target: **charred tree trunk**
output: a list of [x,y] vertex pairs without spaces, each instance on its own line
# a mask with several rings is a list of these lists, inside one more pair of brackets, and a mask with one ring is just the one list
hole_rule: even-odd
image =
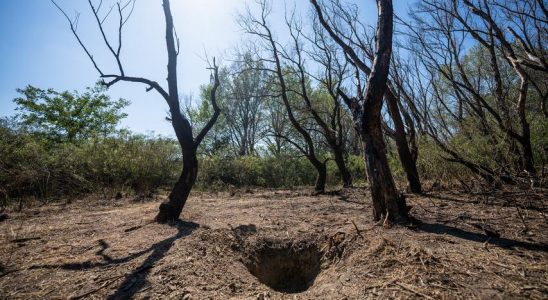
[[415,160],[409,148],[407,136],[398,105],[398,102],[391,90],[387,88],[386,97],[388,109],[391,117],[394,123],[395,131],[394,137],[399,157],[407,178],[409,190],[413,193],[418,194],[422,193],[422,189],[419,176],[417,169]]
[[197,178],[198,170],[197,149],[206,135],[218,119],[221,110],[218,106],[216,99],[216,92],[220,84],[218,74],[218,70],[214,58],[213,65],[210,69],[213,71],[212,77],[214,82],[210,95],[210,99],[214,112],[210,119],[194,139],[193,129],[191,124],[181,111],[179,104],[177,73],[178,41],[175,40],[175,35],[169,0],[164,0],[163,4],[166,21],[166,40],[168,56],[168,78],[167,76],[169,94],[167,100],[172,117],[172,124],[178,141],[181,147],[183,162],[183,169],[179,178],[166,201],[161,204],[155,220],[160,223],[170,222],[178,219],[185,205],[191,190]]
[[372,196],[374,210],[373,215],[375,221],[383,217],[396,222],[408,222],[408,212],[405,200],[397,191],[388,163],[384,141],[382,133],[381,112],[383,98],[386,91],[392,51],[393,25],[393,8],[391,0],[377,0],[379,18],[377,28],[377,40],[376,51],[363,105],[359,127],[363,143],[367,174]]
[[[392,52],[393,28],[393,6],[391,0],[377,0],[378,12],[378,20],[376,38],[376,50],[364,99],[362,103],[341,93],[342,98],[351,110],[363,143],[363,151],[367,174],[372,196],[374,210],[373,215],[374,220],[379,220],[383,217],[394,222],[408,222],[408,212],[404,197],[400,196],[396,188],[388,163],[386,153],[386,146],[383,138],[381,116],[382,103],[386,90]],[[324,17],[321,7],[316,0],[311,0],[321,24],[326,30],[334,41],[341,47],[349,58],[361,71],[368,73],[369,69],[356,52],[338,36]]]
[[407,219],[407,212],[405,200],[397,191],[393,179],[388,163],[386,155],[386,148],[381,127],[380,115],[371,112],[367,118],[369,118],[368,124],[363,124],[360,130],[360,134],[362,141],[365,165],[366,165],[367,178],[369,183],[373,202],[373,216],[376,221],[384,217],[388,214],[388,218],[392,220],[403,221]]
[[182,150],[183,162],[183,170],[180,177],[166,201],[160,205],[156,221],[162,223],[177,220],[180,215],[196,179],[198,167],[192,132],[192,128],[189,121],[182,115],[179,104],[178,86],[177,79],[177,51],[174,30],[173,20],[170,7],[170,1],[164,0],[163,3],[164,13],[166,20],[166,43],[168,55],[168,61],[167,68],[168,74],[167,79],[169,96],[167,100],[172,117],[172,125]]
[[317,172],[317,176],[315,186],[315,193],[322,193],[325,191],[325,187],[327,179],[327,171],[326,164],[327,163],[318,161],[314,163],[314,166]]
[[178,219],[185,205],[191,190],[196,180],[198,172],[198,162],[195,150],[191,149],[185,154],[183,154],[183,170],[178,180],[169,195],[167,200],[160,205],[158,213],[155,220],[160,223],[164,223],[176,220]]
[[347,188],[352,186],[352,178],[351,174],[348,169],[344,158],[344,154],[343,150],[338,147],[333,147],[332,151],[334,156],[334,160],[340,173],[343,184],[343,187]]

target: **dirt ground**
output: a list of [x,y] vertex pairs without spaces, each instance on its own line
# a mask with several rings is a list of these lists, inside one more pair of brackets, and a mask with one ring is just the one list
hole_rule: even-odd
[[67,204],[50,204],[8,213],[8,218],[0,222],[0,299],[128,299],[393,299],[421,298],[434,299],[548,299],[548,258],[547,193],[524,191],[505,191],[470,194],[451,192],[430,192],[422,196],[407,195],[412,215],[422,223],[415,226],[385,226],[371,222],[371,206],[364,188],[353,188],[313,197],[308,190],[245,190],[228,193],[193,193],[183,213],[183,221],[168,225],[150,223],[163,196],[143,202],[130,199],[111,200],[83,199]]

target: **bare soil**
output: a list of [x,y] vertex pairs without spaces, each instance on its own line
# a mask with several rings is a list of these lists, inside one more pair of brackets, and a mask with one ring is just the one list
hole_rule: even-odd
[[0,221],[0,298],[13,299],[128,299],[372,299],[413,298],[442,299],[548,299],[548,259],[547,192],[505,191],[471,194],[452,192],[431,192],[422,196],[407,195],[412,215],[421,222],[412,226],[395,226],[372,223],[370,199],[362,187],[316,196],[304,189],[295,191],[275,190],[245,190],[228,193],[194,193],[183,212],[183,221],[168,225],[151,223],[163,196],[158,196],[156,201],[81,199],[68,204],[50,204],[9,213],[8,217]]

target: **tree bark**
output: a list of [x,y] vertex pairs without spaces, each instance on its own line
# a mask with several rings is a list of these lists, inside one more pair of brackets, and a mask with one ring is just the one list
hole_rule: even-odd
[[422,193],[422,189],[419,176],[416,165],[416,163],[410,151],[404,126],[398,105],[398,101],[392,91],[388,88],[385,97],[390,115],[394,123],[395,131],[394,139],[395,139],[397,150],[401,163],[407,178],[409,190],[413,193],[418,194]]
[[334,157],[334,159],[340,173],[343,184],[343,187],[347,188],[352,186],[352,178],[351,174],[348,169],[345,162],[343,150],[337,147],[336,147],[332,149]]
[[174,221],[178,219],[185,205],[191,190],[196,180],[198,171],[198,162],[195,150],[191,150],[184,154],[183,155],[183,170],[178,180],[169,195],[167,201],[162,203],[159,208],[159,211],[156,217],[156,222],[163,223]]
[[400,196],[396,188],[388,163],[386,155],[386,148],[382,133],[381,113],[382,103],[386,90],[392,52],[393,26],[393,8],[391,0],[377,0],[379,18],[377,28],[377,42],[376,51],[363,105],[359,127],[363,143],[365,163],[372,196],[374,210],[373,215],[374,220],[378,220],[383,217],[394,222],[407,222],[409,217],[404,197]]
[[[315,169],[316,167],[317,172],[317,176],[315,186],[315,193],[322,193],[325,191],[325,187],[327,178],[327,172],[326,163],[324,162],[316,161],[314,164]],[[309,160],[313,161],[313,158]]]
[[360,128],[363,147],[364,159],[366,167],[367,178],[370,186],[371,194],[373,201],[373,219],[377,221],[384,217],[398,222],[407,220],[407,210],[405,200],[397,191],[395,185],[387,160],[386,153],[386,148],[382,134],[380,117],[372,115],[369,123]]
[[166,22],[166,30],[165,35],[168,57],[167,69],[168,73],[167,79],[169,96],[167,100],[170,110],[172,118],[172,126],[182,150],[183,162],[183,170],[180,177],[166,201],[160,205],[156,221],[162,223],[177,220],[180,215],[196,179],[198,167],[192,132],[192,128],[189,121],[183,116],[180,110],[178,91],[177,74],[177,52],[176,43],[174,35],[174,27],[169,0],[164,0],[163,5]]

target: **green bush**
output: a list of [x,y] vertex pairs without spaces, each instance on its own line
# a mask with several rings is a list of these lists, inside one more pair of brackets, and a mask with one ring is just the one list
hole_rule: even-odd
[[279,158],[271,157],[266,157],[245,156],[241,157],[230,158],[210,157],[201,157],[197,183],[198,187],[203,189],[209,187],[221,188],[229,186],[240,187],[248,187],[252,186],[277,188],[284,187],[290,187],[313,184],[315,180],[315,169],[304,159],[300,159],[289,157],[283,157]]
[[171,185],[175,180],[181,165],[178,145],[173,140],[161,137],[123,134],[113,137],[90,139],[74,143],[54,143],[39,136],[1,126],[0,131],[0,190],[5,196],[14,197],[28,196],[43,197],[52,197],[102,191],[110,188],[122,190],[126,189],[141,192]]
[[460,164],[446,160],[449,156],[444,152],[431,140],[425,137],[425,138],[418,140],[419,154],[417,161],[417,168],[422,181],[424,184],[428,181],[433,181],[450,182],[458,179],[463,180],[473,178],[475,177],[467,168]]
[[[239,187],[289,188],[299,186],[310,186],[314,184],[316,179],[316,171],[306,158],[289,156],[276,157],[270,156],[265,157],[249,156],[222,158],[218,157],[201,157],[197,183],[198,188],[203,189],[223,189],[230,186]],[[353,176],[355,183],[364,182],[364,167],[363,160],[357,156],[350,156],[348,159],[348,167]],[[333,161],[329,161],[327,166],[328,180],[328,184],[333,186],[340,185],[340,177],[337,167]]]

